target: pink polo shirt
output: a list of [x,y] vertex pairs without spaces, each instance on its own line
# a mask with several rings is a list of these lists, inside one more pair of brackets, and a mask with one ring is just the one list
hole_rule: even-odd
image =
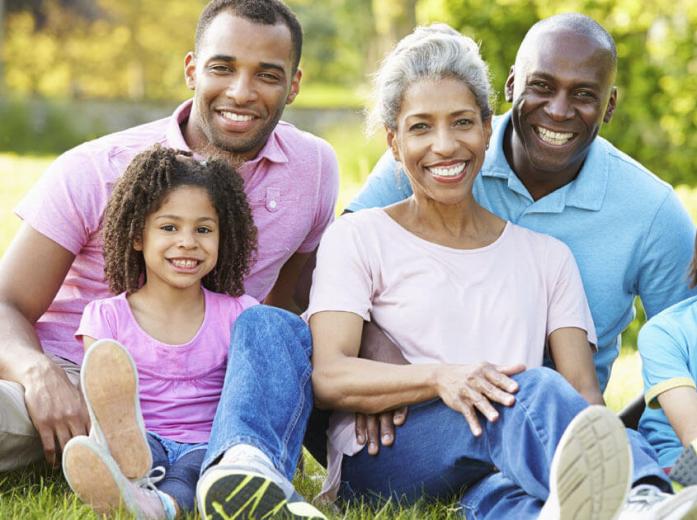
[[[59,156],[16,208],[16,214],[33,228],[75,255],[75,259],[54,301],[34,326],[45,351],[81,364],[83,349],[73,336],[85,305],[90,301],[111,296],[104,278],[103,244],[101,234],[101,219],[114,184],[136,154],[157,143],[177,149],[189,150],[179,126],[188,119],[192,103],[190,99],[178,107],[170,117],[106,136],[83,144]],[[333,219],[338,187],[338,168],[334,152],[328,143],[285,122],[280,122],[256,158],[245,163],[240,170],[258,231],[258,258],[245,282],[245,292],[262,302],[273,286],[283,265],[296,252],[307,253],[315,249],[324,230]]]

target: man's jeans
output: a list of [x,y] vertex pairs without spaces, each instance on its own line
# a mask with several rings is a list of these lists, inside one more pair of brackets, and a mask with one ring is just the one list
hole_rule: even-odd
[[[566,426],[587,404],[559,373],[539,367],[514,376],[520,386],[514,407],[499,406],[500,418],[494,423],[482,421],[484,432],[478,439],[473,436],[464,418],[438,400],[411,406],[407,422],[397,429],[394,447],[381,447],[378,456],[370,456],[365,449],[354,456],[344,458],[341,494],[344,498],[380,496],[406,498],[409,503],[422,497],[451,497],[465,486],[472,485],[462,499],[469,520],[488,518],[535,518],[548,494],[548,475],[555,448]],[[232,336],[226,379],[203,466],[204,470],[222,456],[225,450],[239,443],[253,444],[268,455],[276,467],[291,481],[296,466],[312,407],[311,372],[311,336],[304,322],[290,313],[266,306],[254,306],[238,316]],[[634,481],[650,475],[670,484],[645,442],[640,448],[631,435],[634,460]],[[493,473],[495,465],[503,474]]]
[[[460,494],[460,502],[468,520],[513,518],[520,519],[536,519],[549,493],[549,473],[555,449],[568,423],[588,405],[561,375],[548,368],[535,368],[512,377],[520,385],[513,407],[495,406],[501,415],[496,422],[488,422],[479,416],[485,432],[479,437],[474,437],[463,417],[437,399],[411,407],[407,422],[397,430],[393,448],[382,447],[377,457],[371,456],[364,450],[352,457],[344,457],[340,495],[344,499],[359,497],[370,499],[391,497],[408,504],[423,497],[445,499]],[[669,481],[657,464],[655,454],[646,441],[639,441],[640,435],[628,430],[634,461],[633,482],[649,476],[659,478],[669,490]],[[493,473],[493,465],[502,472]],[[468,487],[464,495],[459,491]]]

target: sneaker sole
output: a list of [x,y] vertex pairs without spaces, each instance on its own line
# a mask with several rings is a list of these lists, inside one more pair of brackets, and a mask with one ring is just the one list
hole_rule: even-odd
[[83,436],[71,439],[65,446],[63,456],[63,471],[69,485],[81,501],[89,505],[96,513],[101,515],[111,513],[120,508],[122,503],[121,493],[112,473],[89,439]]
[[625,502],[630,484],[632,468],[631,454],[627,436],[621,421],[607,408],[600,406],[591,406],[575,417],[569,425],[561,438],[554,457],[550,478],[551,493],[557,493],[561,520],[606,520],[615,518]]
[[144,477],[152,467],[152,458],[141,413],[138,391],[138,378],[136,369],[131,357],[125,349],[115,341],[101,340],[92,345],[85,356],[81,373],[81,385],[90,415],[92,425],[99,443],[105,444],[124,475],[130,479],[138,479]]
[[688,445],[682,452],[673,466],[670,474],[670,478],[675,481],[684,486],[691,486],[697,484],[697,454],[692,446]]
[[258,520],[282,518],[286,519],[297,520],[314,518],[319,519],[324,517],[311,512],[294,511],[296,504],[288,502],[282,490],[271,480],[259,475],[244,473],[229,473],[219,478],[208,488],[201,500],[204,509],[201,513],[203,518],[207,520],[247,520],[251,519]]

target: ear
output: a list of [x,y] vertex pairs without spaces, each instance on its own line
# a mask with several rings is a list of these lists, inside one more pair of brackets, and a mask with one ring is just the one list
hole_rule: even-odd
[[504,90],[505,101],[510,103],[513,101],[514,83],[514,66],[511,66],[509,72],[505,85]]
[[142,253],[143,249],[142,238],[135,238],[133,242],[133,249],[136,251],[141,251]]
[[400,162],[400,156],[396,141],[396,136],[395,131],[387,127],[385,127],[387,139],[387,143],[392,153],[393,157],[395,161]]
[[603,119],[604,123],[609,123],[614,113],[616,107],[617,99],[617,88],[613,85],[610,95],[604,117]]
[[489,147],[490,140],[492,133],[492,120],[493,116],[489,116],[486,120],[483,121],[483,125],[486,142],[486,149],[490,148]]
[[185,70],[184,68],[186,86],[191,90],[195,90],[196,84],[196,61],[194,53],[190,51],[187,54],[185,58]]
[[293,76],[291,81],[289,93],[286,99],[286,105],[291,104],[299,93],[301,78],[302,80],[302,72],[299,68]]

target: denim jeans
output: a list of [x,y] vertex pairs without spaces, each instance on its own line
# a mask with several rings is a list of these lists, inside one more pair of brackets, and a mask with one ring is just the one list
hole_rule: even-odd
[[[246,310],[237,318],[232,332],[226,376],[220,402],[218,406],[202,471],[214,463],[232,446],[243,443],[257,447],[269,457],[276,468],[291,481],[295,471],[313,404],[310,360],[312,352],[311,336],[307,325],[298,316],[280,309],[259,304]],[[317,434],[316,439],[323,439],[323,435]]]
[[[516,404],[511,407],[497,406],[501,416],[495,423],[482,421],[484,432],[480,437],[474,437],[463,417],[438,400],[411,406],[407,422],[397,430],[394,445],[388,448],[382,446],[377,456],[371,456],[364,450],[343,460],[340,497],[344,499],[361,498],[370,502],[390,498],[409,504],[421,498],[447,499],[458,495],[468,520],[514,518],[519,519],[536,518],[549,493],[548,480],[552,458],[561,435],[572,418],[587,406],[586,402],[558,373],[546,368],[536,368],[514,376],[520,388],[516,395]],[[630,437],[634,459],[634,481],[647,477],[655,477],[670,485],[655,459],[655,455],[646,442],[639,443],[635,432]],[[467,488],[463,496],[461,490]]]
[[191,444],[179,442],[164,438],[156,434],[148,432],[148,440],[153,460],[153,467],[161,466],[165,468],[165,478],[157,483],[156,487],[173,498],[183,512],[193,512],[195,501],[195,492],[203,459],[206,452],[206,443]]

